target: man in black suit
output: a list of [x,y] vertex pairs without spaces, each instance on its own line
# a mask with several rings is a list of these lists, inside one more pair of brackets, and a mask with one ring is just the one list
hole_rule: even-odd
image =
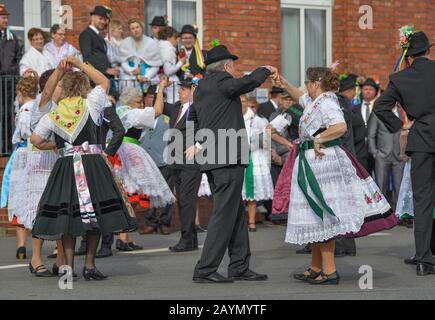
[[106,7],[100,6],[96,6],[94,10],[91,14],[91,25],[82,32],[79,37],[79,44],[83,57],[83,61],[90,63],[95,68],[109,78],[112,78],[119,75],[119,67],[112,68],[107,55],[107,45],[101,33],[106,27],[110,16],[110,12]]
[[352,119],[355,148],[356,156],[358,160],[368,172],[370,174],[372,174],[374,167],[374,161],[368,150],[368,132],[367,127],[376,98],[379,90],[379,86],[372,78],[368,78],[361,87],[362,95],[362,103],[355,106],[353,110]]
[[[181,237],[179,241],[176,245],[169,248],[172,252],[179,252],[190,251],[198,249],[198,245],[197,232],[195,226],[197,195],[201,181],[201,174],[197,163],[188,164],[185,159],[185,151],[189,146],[189,141],[193,141],[194,137],[188,134],[194,130],[189,130],[188,124],[188,120],[190,112],[193,107],[191,104],[191,93],[192,84],[191,80],[180,81],[180,87],[179,92],[180,96],[180,100],[174,104],[164,103],[163,114],[170,117],[170,128],[178,130],[179,135],[175,137],[174,143],[170,143],[169,147],[174,146],[175,152],[173,160],[168,160],[168,164],[171,171],[175,187],[179,209],[181,226]],[[172,156],[171,150],[168,156]]]
[[204,69],[198,64],[196,52],[195,45],[197,38],[197,30],[191,25],[184,25],[180,33],[181,42],[184,49],[187,55],[188,59],[188,67],[183,66],[183,68],[179,70],[178,75],[181,80],[192,78],[198,74],[204,75]]
[[268,102],[260,104],[257,109],[257,113],[258,115],[267,119],[270,120],[270,116],[274,113],[279,111],[281,108],[281,104],[283,103],[282,99],[284,91],[285,90],[279,87],[273,86],[271,92],[270,91],[271,97],[271,98]]
[[[209,181],[213,197],[213,215],[209,222],[207,235],[201,257],[195,268],[193,282],[226,283],[236,280],[266,280],[267,276],[256,273],[249,269],[250,254],[248,228],[241,195],[242,191],[245,170],[249,161],[248,141],[242,111],[240,96],[249,92],[260,86],[270,76],[277,77],[277,70],[272,67],[262,67],[239,79],[234,78],[235,72],[234,62],[238,57],[230,53],[224,45],[218,45],[209,51],[205,60],[207,67],[207,73],[204,79],[199,82],[194,94],[194,110],[198,123],[198,129],[215,137],[214,141],[208,136],[206,141],[201,141],[198,131],[198,141],[203,143],[200,147],[192,146],[187,152],[187,159],[191,159],[202,148],[202,154],[197,157],[198,161],[201,165],[201,171],[206,173]],[[227,249],[230,257],[227,278],[217,272],[219,266]],[[240,136],[235,140],[228,137],[231,132],[237,132]]]
[[406,55],[411,61],[411,67],[391,75],[388,87],[375,104],[375,113],[385,125],[390,132],[397,132],[403,128],[403,122],[392,112],[397,102],[403,107],[410,120],[416,120],[409,132],[406,153],[411,158],[411,173],[414,203],[415,225],[414,229],[416,252],[415,259],[417,263],[417,275],[435,274],[435,261],[431,248],[431,240],[433,225],[432,215],[435,191],[435,84],[434,80],[435,70],[435,61],[429,59],[431,45],[426,35],[422,32],[417,32],[411,36]]

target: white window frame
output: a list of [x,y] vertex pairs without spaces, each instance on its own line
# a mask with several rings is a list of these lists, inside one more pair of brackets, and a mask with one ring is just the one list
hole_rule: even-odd
[[334,0],[281,0],[281,8],[290,8],[299,9],[300,15],[300,74],[301,84],[303,84],[305,80],[305,73],[306,69],[305,62],[305,49],[306,51],[305,42],[305,9],[311,9],[322,10],[326,11],[326,62],[329,66],[332,62],[332,11],[334,4]]
[[[26,50],[29,48],[30,44],[27,38],[26,32],[33,27],[40,28],[45,31],[49,31],[51,28],[41,28],[41,0],[34,1],[36,0],[24,0],[23,4],[24,14],[24,27],[20,26],[10,26],[12,31],[24,31],[24,41]],[[56,10],[58,9],[61,4],[61,0],[46,0],[51,1],[51,5],[52,13],[51,11],[52,18],[52,22],[55,23],[55,17],[58,15]]]
[[[202,44],[203,36],[203,0],[178,0],[176,1],[192,2],[196,3],[196,13],[197,19],[196,24],[198,28],[198,35],[199,43]],[[170,26],[172,22],[172,7],[173,0],[166,0],[166,10],[168,18],[168,22]],[[145,4],[146,6],[146,1]]]

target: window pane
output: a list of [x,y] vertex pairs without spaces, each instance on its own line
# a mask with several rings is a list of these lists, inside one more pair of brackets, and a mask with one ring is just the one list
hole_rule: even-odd
[[50,28],[52,24],[51,14],[52,15],[51,1],[47,1],[43,0],[41,2],[41,27],[44,28]]
[[197,23],[196,14],[196,1],[178,1],[174,0],[173,3],[172,12],[173,16],[171,20],[172,24],[175,29],[180,32],[183,25],[187,24],[194,25]]
[[167,1],[165,0],[146,0],[145,3],[145,15],[146,31],[148,35],[152,35],[151,28],[149,25],[152,21],[155,15],[156,16],[163,16],[167,15]]
[[17,26],[24,27],[24,0],[2,0],[1,3],[5,4],[7,10],[10,14],[9,19],[9,25],[12,26]]
[[296,86],[301,86],[300,73],[300,59],[301,61],[300,52],[300,13],[299,9],[289,8],[282,8],[282,17],[281,40],[281,61],[282,71],[285,78]]
[[305,50],[306,68],[311,67],[326,67],[326,10],[305,9]]

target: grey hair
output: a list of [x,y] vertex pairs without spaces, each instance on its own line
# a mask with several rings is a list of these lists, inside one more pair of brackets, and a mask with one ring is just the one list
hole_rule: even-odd
[[207,66],[207,71],[210,73],[225,71],[224,66],[227,64],[231,63],[234,60],[230,59],[224,59],[210,64],[210,65]]
[[133,87],[127,87],[125,88],[124,88],[121,95],[119,99],[121,104],[122,105],[126,105],[135,98],[140,96],[141,98],[143,95],[143,94],[141,90],[137,88]]

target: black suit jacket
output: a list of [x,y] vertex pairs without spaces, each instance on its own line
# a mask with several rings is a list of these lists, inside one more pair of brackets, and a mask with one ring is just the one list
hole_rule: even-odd
[[[183,104],[179,101],[174,104],[165,103],[164,106],[163,114],[170,117],[170,128],[178,130],[181,136],[175,136],[173,140],[169,142],[170,144],[175,142],[175,152],[170,156],[175,156],[175,163],[169,164],[170,167],[177,169],[186,169],[199,170],[199,166],[195,162],[191,161],[189,162],[187,161],[184,153],[186,149],[194,144],[194,138],[195,128],[188,130],[188,123],[187,120],[189,119],[191,111],[194,107],[194,105],[190,105],[190,110],[188,109],[186,113],[182,116],[176,124],[175,123]],[[193,126],[193,122],[189,124]]]
[[258,115],[267,119],[270,120],[270,116],[277,111],[272,103],[273,102],[268,101],[259,105],[257,109],[257,113]]
[[116,112],[116,107],[112,106],[105,108],[103,122],[100,128],[99,139],[100,143],[104,146],[106,145],[106,140],[108,131],[112,129],[112,138],[110,142],[104,150],[106,154],[110,156],[114,156],[123,142],[123,138],[125,134],[125,130],[119,117]]
[[403,122],[391,112],[397,102],[403,107],[406,113],[411,120],[416,120],[409,133],[406,152],[409,156],[412,152],[420,152],[435,153],[435,62],[426,58],[421,57],[416,59],[409,68],[397,73],[390,75],[388,87],[376,102],[374,109],[377,116],[386,126],[390,132],[394,132],[398,131],[402,128]]
[[342,95],[341,94],[337,94],[337,95],[339,102],[340,107],[343,112],[345,121],[347,126],[347,131],[340,139],[344,147],[350,152],[356,156],[354,137],[353,125],[352,116],[352,105],[351,101]]
[[[270,71],[266,68],[262,67],[257,69],[250,74],[236,80],[232,75],[226,72],[218,72],[207,74],[204,79],[199,82],[194,94],[194,113],[197,117],[198,129],[210,129],[214,134],[214,142],[208,141],[206,148],[209,152],[214,152],[214,159],[213,163],[209,163],[201,164],[201,171],[206,171],[228,166],[240,164],[247,165],[246,160],[248,157],[248,145],[241,103],[240,99],[240,95],[250,92],[261,85],[269,77]],[[229,139],[224,136],[227,131],[232,129],[238,133],[242,134],[237,143],[229,141]],[[221,140],[226,141],[226,144],[220,143],[221,151],[219,148],[219,130],[221,130]],[[235,151],[231,155],[235,158],[230,158],[230,150]],[[218,153],[225,150],[226,155]],[[198,140],[201,143],[205,141]]]
[[105,41],[103,37],[99,35],[93,30],[89,27],[81,33],[79,37],[79,41],[80,49],[82,53],[84,62],[88,62],[95,68],[99,71],[103,73],[106,77],[110,77],[110,75],[106,74],[106,70],[111,67],[109,60],[107,56],[107,46]]
[[[368,150],[368,132],[367,127],[361,114],[362,104],[358,104],[353,108],[352,113],[352,120],[353,136],[355,149],[355,153],[358,158],[370,158]],[[368,123],[371,116],[370,116],[367,122]]]

